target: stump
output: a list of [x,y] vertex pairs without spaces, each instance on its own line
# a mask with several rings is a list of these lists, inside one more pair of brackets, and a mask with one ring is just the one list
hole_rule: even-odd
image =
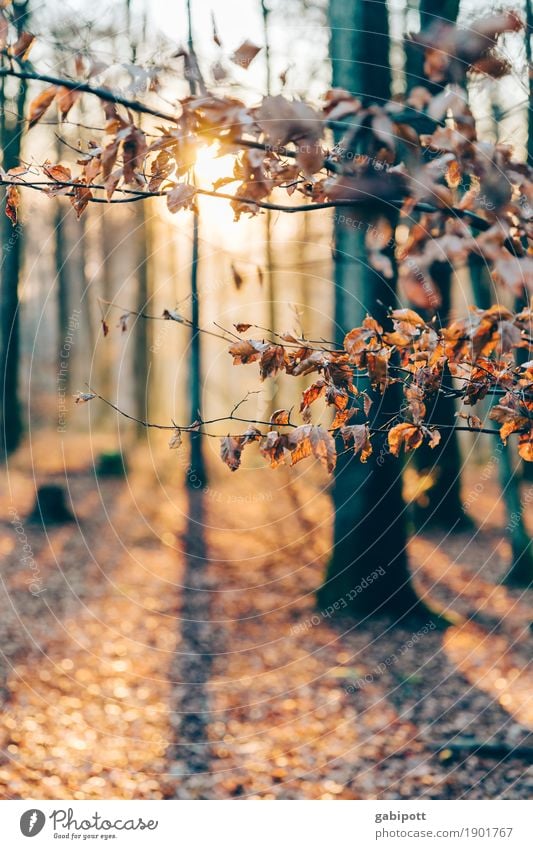
[[63,486],[56,484],[44,484],[37,488],[35,504],[29,518],[29,522],[42,523],[45,525],[56,525],[74,521],[74,518],[66,502],[66,493]]
[[126,462],[125,457],[120,451],[111,451],[100,454],[96,466],[96,473],[101,476],[108,477],[124,477],[126,473]]

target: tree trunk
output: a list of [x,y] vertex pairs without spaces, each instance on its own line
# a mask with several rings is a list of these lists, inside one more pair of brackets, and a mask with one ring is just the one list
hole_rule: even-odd
[[[426,87],[433,93],[437,93],[442,87],[428,80],[423,71],[424,59],[424,52],[417,45],[407,42],[405,46],[405,67],[406,89],[408,91],[415,87],[420,86]],[[455,23],[459,12],[460,0],[419,0],[420,30],[425,30],[440,20]]]
[[[200,218],[199,209],[193,213],[193,228],[191,270],[191,329],[189,383],[190,413],[190,419],[191,423],[201,417],[202,355],[200,324],[200,310],[198,280],[198,276],[200,256],[200,240],[199,236]],[[203,436],[199,430],[190,434],[190,464],[186,476],[186,485],[191,489],[199,489],[205,487],[207,480],[207,474],[203,451]],[[198,87],[205,93],[205,89],[196,58],[194,47],[192,20],[192,7],[191,0],[187,0],[188,40],[188,47],[190,59],[195,72],[190,74],[189,85],[191,95],[195,95]]]
[[[461,473],[462,467],[461,454],[457,434],[453,428],[456,423],[456,407],[454,398],[437,393],[432,404],[428,406],[427,421],[448,426],[449,430],[443,432],[443,437],[438,447],[433,449],[424,443],[416,452],[413,460],[420,474],[428,473],[434,475],[434,482],[431,488],[426,492],[427,500],[424,505],[416,504],[413,509],[414,518],[416,527],[437,527],[449,530],[459,531],[471,528],[472,524],[462,507],[461,492]],[[432,269],[432,275],[439,287],[443,301],[436,314],[437,326],[446,326],[450,320],[453,271],[448,262],[435,264]],[[450,385],[452,378],[446,365],[443,374],[443,383]]]
[[[65,336],[67,332],[69,319],[69,301],[70,279],[67,255],[67,236],[64,221],[65,209],[57,199],[54,218],[55,254],[57,293],[57,342],[58,358],[61,363],[63,358],[61,354],[64,344]],[[61,368],[61,391],[67,395],[71,388],[71,362],[66,369]]]
[[[138,317],[135,326],[135,336],[133,356],[135,404],[135,415],[139,420],[149,420],[148,402],[148,393],[149,369],[148,354],[150,342],[150,322]],[[133,236],[137,250],[136,255],[137,297],[137,312],[147,312],[150,297],[149,284],[149,264],[150,247],[149,228],[146,204],[148,202],[136,204]],[[146,429],[138,423],[136,431],[138,439],[146,435]]]
[[533,36],[533,5],[532,0],[526,0],[526,17],[525,44],[527,65],[530,70],[528,77],[529,83],[529,93],[528,126],[527,153],[529,165],[533,163],[533,77],[531,72],[532,54],[531,40]]
[[[108,303],[113,303],[114,295],[114,268],[115,264],[114,255],[116,247],[115,228],[110,225],[110,214],[112,210],[102,206],[99,211],[100,283],[102,300],[107,303],[100,304],[101,319],[103,322],[106,315],[108,323],[115,316],[110,313]],[[116,388],[115,384],[114,353],[115,338],[111,335],[107,338],[103,338],[103,324],[101,324],[97,339],[96,377],[102,396],[110,400]],[[99,425],[107,424],[111,420],[110,409],[106,404],[97,412]]]
[[[438,447],[433,449],[424,444],[417,451],[413,461],[420,474],[433,473],[434,484],[427,492],[427,501],[424,505],[416,504],[413,509],[415,527],[430,526],[463,531],[471,525],[462,507],[461,496],[461,455],[457,433],[449,428]],[[427,30],[440,20],[456,23],[460,0],[421,0],[419,7],[421,31]],[[441,292],[442,304],[435,313],[437,324],[441,327],[449,322],[453,279],[453,268],[447,261],[433,265],[432,274]],[[406,46],[406,83],[407,91],[419,85],[430,87],[431,83],[423,76],[423,51],[415,46],[414,51]],[[428,421],[453,426],[456,422],[455,416],[456,408],[454,398],[438,394],[428,413]],[[444,382],[451,380],[447,367],[444,373]],[[437,94],[440,87],[434,85],[430,90]]]
[[[499,437],[495,437],[495,445],[499,448],[498,473],[500,486],[505,508],[506,528],[511,546],[512,554],[511,565],[502,582],[510,586],[529,587],[533,584],[533,557],[531,549],[531,540],[525,526],[520,493],[520,474],[513,468],[510,445],[502,446]],[[486,268],[482,259],[473,255],[470,259],[469,264],[474,299],[479,308],[488,309],[491,305],[490,288],[486,280]]]
[[[23,229],[21,221],[14,228],[5,214],[5,204],[2,203],[0,228],[3,246],[1,272],[0,319],[1,342],[0,353],[0,376],[2,392],[1,422],[2,428],[2,450],[6,456],[18,447],[22,434],[22,420],[19,393],[20,337],[19,317],[20,307],[18,291],[23,253],[22,247]],[[22,132],[25,120],[26,82],[21,80],[18,84],[18,89],[15,101],[15,114],[13,122],[8,122],[6,115],[5,93],[3,85],[0,92],[1,132],[1,143],[3,154],[3,167],[6,171],[19,164],[20,159]],[[29,14],[29,2],[13,5],[18,32],[22,32],[26,26]]]
[[[525,47],[527,66],[530,70],[528,77],[529,85],[529,107],[527,113],[527,126],[528,130],[527,143],[527,158],[529,165],[533,165],[533,74],[531,70],[533,61],[532,49],[533,27],[533,4],[532,0],[526,0],[526,17],[525,40]],[[529,483],[533,483],[533,471],[532,464],[523,461],[523,479]],[[528,214],[531,216],[531,209]]]
[[[202,376],[200,318],[200,310],[198,284],[199,252],[199,212],[193,214],[193,236],[191,270],[191,330],[189,384],[190,412],[190,422],[196,420],[201,414],[201,398]],[[198,432],[190,433],[190,466],[187,473],[186,482],[190,488],[197,489],[206,485],[207,478],[202,445],[202,434]]]
[[[411,584],[406,550],[407,538],[405,506],[402,497],[402,465],[390,455],[384,438],[373,438],[374,453],[366,464],[341,450],[334,482],[334,548],[325,581],[318,594],[319,605],[326,608],[338,602],[341,610],[347,607],[353,613],[370,615],[388,612],[400,619],[412,613],[423,614],[423,608]],[[343,0],[330,0],[331,48],[334,87],[343,87],[367,99],[388,98],[390,91],[388,26],[386,3],[365,1],[350,5]],[[345,333],[370,313],[386,324],[386,309],[395,303],[395,281],[386,281],[367,264],[364,231],[350,223],[360,215],[355,208],[335,220],[335,322],[337,339],[341,341]],[[398,388],[394,385],[381,397],[374,396],[372,427],[379,427],[386,419],[386,412],[399,408]],[[377,573],[377,580],[366,580],[373,573]]]

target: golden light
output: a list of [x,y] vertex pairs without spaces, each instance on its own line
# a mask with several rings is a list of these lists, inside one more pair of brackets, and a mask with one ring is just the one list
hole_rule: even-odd
[[196,155],[195,170],[195,175],[198,185],[202,188],[211,189],[215,181],[223,177],[231,176],[233,172],[233,167],[234,157],[230,155],[220,155],[220,149],[218,143],[214,143],[208,146],[199,148]]
[[[242,227],[236,227],[234,223],[234,212],[228,200],[212,198],[208,196],[198,196],[201,213],[202,227],[204,234],[209,233],[209,240],[215,244],[223,245],[230,251],[237,251],[242,240]],[[233,175],[235,157],[230,154],[220,155],[220,147],[216,142],[208,146],[199,148],[196,155],[195,170],[195,181],[199,188],[212,191],[217,180]],[[239,185],[237,181],[221,188],[219,191],[230,194]]]

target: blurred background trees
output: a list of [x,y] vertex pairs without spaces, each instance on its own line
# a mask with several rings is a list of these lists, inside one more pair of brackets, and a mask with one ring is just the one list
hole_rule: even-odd
[[[231,371],[217,341],[191,335],[175,324],[128,318],[124,332],[119,332],[120,314],[108,306],[111,301],[128,310],[156,315],[174,307],[203,326],[250,320],[282,331],[303,328],[310,338],[340,338],[369,312],[384,322],[388,307],[411,302],[390,254],[394,275],[387,279],[369,264],[365,230],[353,229],[339,213],[285,217],[276,213],[233,223],[231,209],[205,197],[199,201],[200,215],[173,219],[159,203],[90,208],[79,223],[60,197],[51,206],[39,197],[24,197],[20,223],[14,231],[6,218],[2,220],[1,361],[3,380],[3,442],[7,454],[20,444],[23,408],[36,428],[62,422],[64,404],[70,427],[84,428],[85,417],[75,411],[69,394],[88,383],[142,420],[151,415],[184,421],[201,408],[205,419],[220,414],[256,388],[252,375]],[[290,1],[290,13],[299,16],[299,32],[306,25],[317,49],[310,55],[286,28],[286,8],[274,0],[259,1],[243,15],[243,33],[264,49],[245,69],[227,58],[238,45],[214,2],[216,41],[209,13],[193,8],[190,31],[184,17],[175,33],[160,35],[165,12],[156,5],[128,4],[90,26],[90,39],[76,22],[61,21],[61,37],[36,9],[35,27],[49,32],[37,60],[62,65],[57,40],[95,66],[94,80],[115,85],[131,95],[148,93],[153,74],[165,79],[165,68],[184,67],[178,46],[197,32],[194,47],[209,88],[253,100],[266,90],[291,96],[317,97],[330,84],[348,90],[370,106],[392,96],[404,101],[424,79],[421,51],[403,46],[404,33],[429,29],[435,19],[464,20],[483,10],[474,3],[387,3],[383,0],[318,3]],[[421,607],[410,579],[406,550],[409,535],[427,523],[439,526],[442,536],[465,528],[468,517],[463,483],[465,464],[486,465],[494,448],[473,437],[451,433],[439,449],[409,463],[402,481],[399,464],[382,445],[367,465],[342,457],[332,489],[335,512],[333,553],[319,603],[335,601],[368,573],[368,564],[385,568],[388,578],[357,598],[358,614],[388,609],[399,615]],[[515,142],[524,157],[531,146],[530,77],[526,70],[532,47],[528,35],[507,37],[513,72],[501,81],[471,80],[469,92],[480,138]],[[90,143],[102,120],[98,107],[84,99],[77,102],[56,135],[53,118],[32,129],[21,152],[20,126],[26,112],[27,85],[2,79],[2,127],[3,170],[28,157],[57,148],[61,162],[75,161],[79,147]],[[443,324],[474,300],[488,304],[506,297],[486,279],[484,268],[463,268],[444,260],[433,272],[439,288],[439,306],[425,304],[426,315]],[[522,518],[523,472],[512,447],[499,457],[502,491],[507,502],[508,530],[513,550],[509,580],[528,586],[532,577],[530,543]],[[205,187],[228,176],[229,159],[207,149],[197,158],[196,179]],[[91,426],[117,433],[117,449],[142,432],[102,409],[91,412]],[[194,440],[188,464],[204,480],[215,447]],[[378,426],[398,404],[394,387],[381,399],[374,398],[373,415]],[[249,397],[243,412],[251,417],[271,410],[273,399],[265,394]],[[435,404],[434,421],[454,422],[457,409],[452,398]],[[170,104],[196,84],[184,70],[181,90],[162,93]],[[15,4],[20,27],[28,27],[29,3]],[[391,212],[387,224],[392,232],[408,225]],[[275,406],[291,405],[283,386],[276,391]],[[531,3],[524,10],[531,22]]]

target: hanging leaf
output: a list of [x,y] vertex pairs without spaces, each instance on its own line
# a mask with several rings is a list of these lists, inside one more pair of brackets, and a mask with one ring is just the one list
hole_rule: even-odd
[[170,212],[175,213],[181,209],[187,209],[191,208],[193,199],[196,194],[196,190],[192,185],[182,183],[175,186],[171,191],[167,193],[167,205]]
[[76,213],[77,218],[80,219],[80,218],[93,196],[92,191],[86,186],[81,184],[74,187],[73,191],[73,195],[71,199],[71,203]]
[[5,211],[7,216],[11,221],[13,226],[17,225],[18,217],[18,209],[20,202],[20,193],[18,189],[14,184],[7,187],[6,198],[6,204]]
[[79,392],[73,396],[76,404],[83,404],[89,402],[97,396],[93,393],[89,393]]
[[119,321],[117,325],[121,330],[122,334],[126,332],[128,328],[128,324],[127,324],[130,314],[131,313],[125,313],[120,316]]
[[369,457],[372,453],[372,448],[368,426],[365,424],[352,425],[341,428],[340,433],[346,448],[353,447],[354,454],[360,454],[361,462],[366,463]]
[[279,345],[272,344],[267,346],[266,350],[262,353],[260,361],[260,378],[262,381],[269,377],[275,377],[285,365],[285,351],[283,347]]
[[340,389],[333,385],[327,387],[325,394],[325,398],[328,406],[333,406],[340,411],[344,411],[348,405],[349,397],[345,389]]
[[81,93],[81,91],[61,86],[57,90],[56,101],[62,120],[65,120],[72,107],[78,99]]
[[170,320],[174,321],[178,323],[187,323],[185,318],[175,310],[171,310],[165,309],[162,314],[162,318],[166,320]]
[[302,398],[300,408],[300,412],[307,408],[322,395],[324,394],[327,384],[324,378],[320,378],[316,381],[302,393]]
[[290,412],[284,409],[280,409],[273,412],[270,418],[270,425],[289,425]]
[[250,426],[244,433],[241,437],[241,441],[243,446],[251,443],[260,440],[262,436],[261,432],[254,426]]
[[290,461],[291,454],[287,447],[287,440],[288,438],[286,434],[280,434],[276,431],[271,431],[262,438],[259,447],[260,453],[269,460],[271,468],[275,468],[285,461],[287,453]]
[[0,11],[0,49],[3,50],[6,46],[9,34],[9,26],[8,21],[2,8]]
[[47,161],[43,167],[44,173],[51,179],[58,182],[72,182],[72,177],[71,170],[67,167],[60,165],[61,164],[53,165]]
[[242,340],[235,343],[229,348],[229,352],[233,357],[233,365],[239,365],[251,363],[259,359],[264,351],[268,348],[268,343],[263,342],[259,342],[255,340]]
[[25,61],[28,56],[32,46],[35,40],[35,36],[33,34],[26,32],[22,32],[15,43],[9,47],[9,55],[10,55],[20,60]]
[[388,442],[391,453],[398,458],[402,445],[406,453],[418,448],[422,444],[423,438],[423,431],[419,426],[405,422],[392,427],[388,434]]
[[231,471],[236,471],[241,465],[242,441],[229,435],[221,440],[220,455],[223,462],[228,466]]
[[[435,448],[440,444],[441,440],[441,434],[439,430],[435,429],[428,431],[429,440],[428,438],[428,444],[430,448]],[[475,418],[477,417],[472,417]]]
[[232,262],[231,266],[231,270],[235,287],[238,292],[241,288],[243,283],[243,278],[236,268]]
[[144,132],[138,127],[131,125],[128,130],[122,144],[123,158],[123,170],[126,183],[131,184],[135,183],[142,186],[144,185],[144,179],[138,172],[143,165],[148,149]]
[[105,147],[101,156],[103,179],[107,180],[113,170],[117,157],[119,146],[119,140],[116,139]]
[[182,444],[182,440],[181,431],[179,428],[175,428],[167,446],[171,449],[178,449]]
[[57,86],[50,86],[42,92],[30,103],[28,120],[30,129],[36,124],[45,113],[55,99],[57,92]]
[[218,47],[222,47],[222,42],[219,35],[217,28],[215,16],[213,11],[211,12],[212,32],[212,37],[214,42]]
[[306,457],[315,456],[330,474],[334,470],[336,463],[336,452],[334,439],[330,433],[321,426],[307,424],[294,429],[287,437],[287,447],[291,454],[291,464],[293,465]]
[[253,60],[255,58],[262,48],[254,44],[250,40],[245,40],[234,52],[230,57],[232,62],[246,69],[247,69]]

